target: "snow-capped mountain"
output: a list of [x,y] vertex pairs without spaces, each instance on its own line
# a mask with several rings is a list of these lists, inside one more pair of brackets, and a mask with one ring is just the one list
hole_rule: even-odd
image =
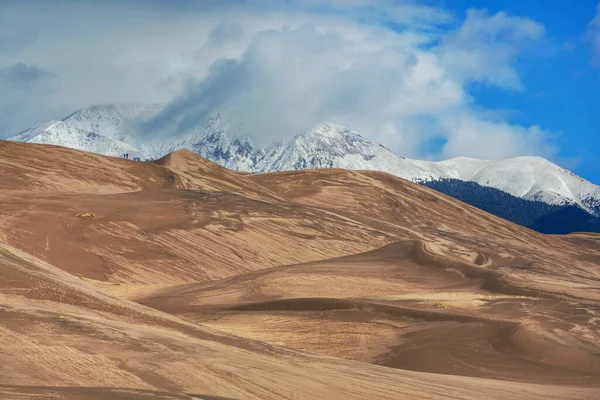
[[9,140],[32,143],[57,145],[91,152],[111,156],[120,157],[127,153],[130,158],[139,157],[142,159],[146,159],[150,157],[137,147],[131,145],[123,142],[106,137],[95,132],[85,131],[77,128],[63,121],[48,121],[24,131]]
[[576,204],[594,214],[600,215],[600,187],[589,182],[571,172],[560,167],[541,157],[519,157],[496,161],[487,161],[462,157],[435,163],[447,167],[457,175],[448,177],[477,183],[483,186],[490,186],[524,199],[541,201],[550,204]]
[[416,182],[422,182],[443,179],[455,179],[474,182],[480,185],[497,188],[514,196],[529,200],[534,200],[556,205],[575,204],[595,215],[600,215],[600,187],[589,182],[541,157],[520,157],[496,161],[490,161],[461,157],[439,162],[432,162],[410,159],[398,156],[383,146],[367,139],[356,132],[341,126],[330,124],[321,124],[308,133],[297,135],[266,150],[265,155],[256,165],[255,172],[270,172],[288,170],[314,168],[339,168],[359,170],[380,170]]
[[176,150],[185,148],[230,169],[250,172],[254,170],[258,158],[262,157],[262,152],[256,150],[249,138],[235,134],[228,123],[222,119],[220,114],[216,113],[191,133],[177,140],[147,143],[141,147],[158,158],[158,157]]
[[261,152],[257,151],[249,139],[235,134],[227,122],[222,119],[219,113],[212,116],[201,125],[184,136],[173,137],[171,132],[163,132],[163,138],[145,137],[136,130],[139,122],[151,117],[162,109],[157,105],[99,105],[78,110],[60,121],[49,121],[20,133],[8,140],[59,145],[111,156],[121,156],[127,152],[130,157],[139,157],[143,159],[155,159],[174,151],[186,148],[228,168],[246,171],[252,171],[256,162],[256,158],[261,156]]
[[289,139],[275,144],[265,150],[265,156],[257,162],[255,172],[273,172],[287,170],[319,168],[339,168],[355,170],[376,170],[386,172],[408,180],[417,181],[423,181],[439,179],[446,177],[448,172],[446,167],[433,163],[405,158],[397,155],[382,145],[366,138],[355,131],[339,125],[328,123],[324,123],[316,126],[309,132],[296,135]]
[[266,149],[264,157],[257,162],[254,172],[270,172],[287,170],[321,168],[341,168],[357,170],[381,170],[408,179],[416,177],[423,179],[435,179],[440,177],[439,171],[424,168],[417,162],[398,156],[380,144],[372,141],[354,131],[339,125],[324,123],[316,126],[309,132],[296,135],[285,141],[277,143]]
[[600,232],[600,217],[595,216],[576,205],[553,205],[540,201],[528,200],[514,196],[504,191],[495,188],[482,186],[475,182],[456,179],[441,179],[423,182],[423,185],[455,198],[492,214],[542,233],[551,234],[565,234],[573,232]]
[[100,105],[79,110],[60,121],[50,121],[18,134],[10,140],[61,145],[103,154],[117,156],[127,153],[144,158],[158,158],[172,151],[187,148],[200,155],[231,169],[252,172],[269,172],[313,168],[338,168],[383,171],[416,182],[425,182],[444,179],[456,179],[498,189],[520,198],[539,201],[555,205],[577,205],[592,214],[600,216],[600,187],[593,184],[542,158],[536,157],[520,157],[497,161],[490,161],[461,157],[439,162],[431,162],[404,158],[397,155],[380,144],[366,138],[357,132],[342,126],[326,123],[318,125],[308,132],[302,133],[263,149],[256,148],[248,138],[237,132],[217,113],[183,136],[174,137],[171,132],[161,132],[161,138],[143,136],[136,132],[137,123],[156,114],[161,109],[159,105]]
[[152,116],[161,110],[162,105],[158,104],[141,105],[137,104],[131,105],[123,105],[107,104],[105,105],[98,105],[78,110],[62,119],[62,121],[74,127],[87,132],[93,132],[112,139],[132,144],[139,141],[135,132],[136,122]]

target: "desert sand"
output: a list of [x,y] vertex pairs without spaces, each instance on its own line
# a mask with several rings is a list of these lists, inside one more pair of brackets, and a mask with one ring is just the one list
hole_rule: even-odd
[[0,399],[600,399],[600,234],[543,235],[513,224],[421,186],[383,173],[369,171],[313,170],[253,175],[230,171],[183,149],[154,162],[142,162],[101,156],[59,147],[0,141]]

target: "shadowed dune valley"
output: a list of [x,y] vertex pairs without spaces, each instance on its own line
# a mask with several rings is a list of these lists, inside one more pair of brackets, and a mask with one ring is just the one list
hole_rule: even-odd
[[336,169],[319,169],[251,174],[230,170],[185,149],[151,162],[104,156],[58,146],[0,141],[0,399],[170,399],[243,400],[384,399],[600,399],[600,234],[544,235],[492,215],[433,190],[383,172]]

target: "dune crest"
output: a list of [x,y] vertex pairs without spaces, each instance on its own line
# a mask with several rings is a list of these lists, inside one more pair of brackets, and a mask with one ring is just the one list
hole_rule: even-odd
[[600,383],[600,251],[598,235],[545,236],[500,219],[431,190],[387,174],[369,171],[315,170],[251,175],[225,169],[184,149],[152,162],[137,162],[49,146],[0,142],[0,371],[0,398],[185,399],[471,399],[476,398],[597,399]]

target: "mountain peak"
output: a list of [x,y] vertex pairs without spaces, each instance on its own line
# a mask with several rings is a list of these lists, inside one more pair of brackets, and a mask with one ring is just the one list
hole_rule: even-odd
[[136,123],[141,120],[148,119],[160,111],[161,107],[159,104],[102,104],[80,109],[66,117],[62,121],[68,123],[72,126],[88,132],[94,132],[103,136],[116,140],[131,143],[137,141]]
[[325,122],[314,125],[308,133],[323,135],[323,136],[332,135],[337,136],[346,134],[353,131],[347,127],[329,122]]
[[40,124],[32,128],[22,132],[8,140],[23,142],[55,145],[93,152],[94,153],[112,156],[121,156],[126,153],[133,157],[139,157],[145,159],[150,158],[140,148],[102,135],[92,131],[87,131],[79,128],[64,120],[59,121],[51,120]]
[[[309,131],[295,135],[291,139],[282,141],[281,143],[287,143],[294,142],[298,145],[311,147],[320,146],[329,146],[328,149],[333,151],[340,150],[346,152],[354,153],[363,151],[365,146],[370,147],[383,147],[383,146],[368,139],[359,133],[341,125],[330,123],[320,123],[312,127]],[[357,147],[362,144],[362,148]]]
[[457,156],[443,161],[441,161],[445,163],[449,163],[458,162],[456,163],[465,162],[489,162],[490,160],[479,159],[471,157],[463,156]]

